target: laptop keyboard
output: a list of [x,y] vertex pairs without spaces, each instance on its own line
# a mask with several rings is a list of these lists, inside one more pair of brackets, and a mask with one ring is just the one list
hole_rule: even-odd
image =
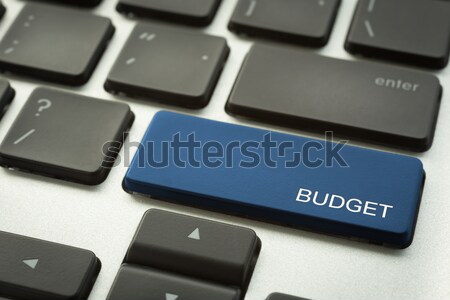
[[4,0],[0,6],[0,167],[0,212],[0,300],[235,300],[368,299],[447,299],[450,293],[446,285],[450,272],[445,260],[447,205],[444,201],[448,190],[445,127],[448,111],[444,98],[450,86],[447,67],[450,50],[450,2],[441,0],[115,0],[60,0],[32,1]]

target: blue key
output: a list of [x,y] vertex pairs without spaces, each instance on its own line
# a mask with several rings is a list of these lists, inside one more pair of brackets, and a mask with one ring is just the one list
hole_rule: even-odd
[[160,112],[155,115],[129,168],[123,183],[124,189],[130,193],[143,194],[182,204],[248,217],[273,223],[337,235],[396,248],[406,248],[412,243],[425,177],[422,163],[415,158],[339,144],[203,119],[169,112]]

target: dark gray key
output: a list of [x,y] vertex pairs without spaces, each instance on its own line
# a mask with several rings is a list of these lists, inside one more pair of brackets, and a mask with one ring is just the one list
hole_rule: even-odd
[[229,49],[225,39],[193,32],[173,29],[167,27],[145,24],[138,24],[123,49],[109,75],[105,84],[105,89],[112,93],[121,93],[131,97],[143,98],[162,102],[166,104],[173,104],[193,108],[200,108],[206,106],[210,99],[229,53]]
[[0,18],[3,17],[4,13],[5,15],[6,10],[5,6],[4,6],[2,1],[0,1]]
[[216,13],[221,2],[221,0],[149,0],[120,0],[117,6],[119,12],[140,17],[160,19],[162,20],[196,26],[205,26],[211,23]]
[[359,140],[417,151],[425,151],[431,147],[440,104],[441,88],[439,81],[435,76],[380,64],[364,62],[353,62],[329,58],[304,52],[300,50],[261,45],[255,45],[248,54],[226,107],[228,113],[304,130],[319,132],[332,131],[337,135]]
[[106,300],[202,300],[238,300],[240,296],[238,290],[193,279],[138,266],[124,265],[120,269],[109,295]]
[[14,90],[10,85],[8,81],[1,79],[0,80],[0,120],[6,111],[9,105],[12,101],[15,95],[15,91]]
[[40,1],[49,2],[67,5],[71,5],[85,7],[93,7],[98,5],[102,0],[27,0],[30,1]]
[[2,232],[0,232],[0,296],[13,299],[28,300],[86,300],[101,268],[100,262],[93,252],[63,245]]
[[7,167],[43,175],[90,185],[99,184],[105,180],[116,157],[121,147],[125,133],[131,126],[134,116],[128,105],[124,104],[96,99],[44,88],[34,90],[0,147],[0,166]]
[[447,65],[450,51],[450,1],[420,0],[411,1],[407,0],[360,0],[347,39],[345,46],[349,52],[376,58],[384,59],[431,68],[442,68]]
[[18,16],[0,43],[0,71],[9,72],[44,80],[70,85],[81,85],[87,82],[114,32],[114,27],[109,19],[70,9],[45,5],[27,4]]
[[237,6],[229,24],[229,30],[243,34],[311,46],[323,46],[328,42],[337,13],[340,4],[340,0],[279,0],[275,1],[271,0],[240,0]]
[[296,297],[284,294],[278,293],[274,293],[270,295],[269,296],[266,300],[306,300],[308,299]]
[[125,259],[125,263],[143,265],[193,277],[217,282],[221,284],[238,286],[245,292],[251,277],[262,244],[254,231],[244,228],[158,210],[149,210],[145,215],[133,240]]

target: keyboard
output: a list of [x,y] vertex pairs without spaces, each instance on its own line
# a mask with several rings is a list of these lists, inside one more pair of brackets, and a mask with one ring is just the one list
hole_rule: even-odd
[[449,67],[450,41],[450,2],[443,0],[161,0],[2,0],[0,7],[0,265],[0,300],[190,300],[449,299],[450,264],[445,250],[450,244],[446,231],[450,207],[447,200],[449,168],[447,159]]

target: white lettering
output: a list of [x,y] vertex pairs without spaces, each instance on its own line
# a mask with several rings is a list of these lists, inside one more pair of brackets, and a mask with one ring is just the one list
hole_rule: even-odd
[[[345,199],[343,197],[336,195],[332,195],[329,206],[331,208],[339,209],[344,207],[345,205]],[[338,205],[334,205],[334,201],[335,199],[339,199],[340,200],[340,204]]]
[[378,77],[375,79],[375,83],[377,86],[406,91],[412,92],[416,92],[418,89],[420,85],[418,84],[413,83],[401,80],[402,79],[387,79],[382,77]]
[[318,192],[316,192],[314,193],[313,202],[314,204],[319,206],[323,206],[327,204],[329,196],[329,194],[327,193],[324,198],[322,202],[320,204],[317,200],[318,194]]
[[309,203],[316,206],[327,207],[333,209],[345,209],[351,213],[358,213],[373,217],[381,217],[382,219],[386,219],[390,210],[394,209],[394,206],[386,204],[369,201],[365,201],[355,198],[351,198],[347,199],[343,196],[329,193],[322,193],[318,191],[315,191],[304,188],[300,188],[297,193],[296,202]]
[[[349,199],[346,204],[347,210],[354,213],[360,213],[362,208],[362,201],[358,199]],[[358,203],[357,205],[353,205],[353,208],[350,207],[351,203],[354,203],[352,202],[356,202]]]
[[[296,201],[305,202],[305,203],[310,201],[311,199],[310,197],[312,193],[312,191],[306,189],[300,188],[297,196]],[[306,195],[305,193],[306,191]],[[303,200],[302,198],[303,196]],[[307,199],[304,199],[305,198]]]
[[389,208],[393,208],[394,207],[390,205],[380,204],[378,205],[384,207],[383,211],[382,218],[386,218],[387,211]]
[[[376,207],[372,207],[377,205],[378,205],[378,204],[374,202],[366,201],[364,208],[363,214],[372,216],[376,216],[376,214],[369,212],[368,211],[368,210],[375,211],[378,209]],[[371,207],[369,206],[374,205]]]

